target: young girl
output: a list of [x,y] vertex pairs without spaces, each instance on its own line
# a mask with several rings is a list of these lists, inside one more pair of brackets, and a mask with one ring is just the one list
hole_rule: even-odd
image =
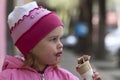
[[[58,65],[60,61],[62,54],[63,50],[63,46],[60,40],[63,35],[63,24],[56,14],[40,6],[39,8],[36,3],[37,2],[32,2],[22,6],[17,6],[13,11],[8,17],[8,21],[10,28],[10,33],[12,37],[14,43],[24,56],[24,59],[19,57],[6,56],[4,63],[4,65],[1,73],[0,74],[0,80],[79,80],[79,78],[78,78],[68,71],[64,69],[59,67]],[[96,71],[93,76],[93,80],[101,80]]]

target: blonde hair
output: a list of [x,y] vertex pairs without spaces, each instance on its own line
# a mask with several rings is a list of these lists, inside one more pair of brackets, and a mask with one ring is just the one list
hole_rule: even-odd
[[[24,66],[28,66],[34,68],[35,70],[39,70],[39,64],[38,60],[35,55],[31,52],[27,54],[29,55],[26,56],[26,58],[24,62]],[[59,64],[58,62],[58,64],[54,64],[53,67],[54,68],[58,68]]]

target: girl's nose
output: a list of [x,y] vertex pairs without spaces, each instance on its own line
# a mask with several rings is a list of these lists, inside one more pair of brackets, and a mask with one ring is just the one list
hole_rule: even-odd
[[59,40],[58,49],[62,49],[63,47],[63,45],[61,41],[60,42]]

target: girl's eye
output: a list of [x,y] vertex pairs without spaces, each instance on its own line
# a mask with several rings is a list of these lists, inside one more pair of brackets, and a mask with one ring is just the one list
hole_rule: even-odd
[[58,39],[56,38],[51,39],[54,41]]
[[57,38],[51,38],[50,41],[57,41]]

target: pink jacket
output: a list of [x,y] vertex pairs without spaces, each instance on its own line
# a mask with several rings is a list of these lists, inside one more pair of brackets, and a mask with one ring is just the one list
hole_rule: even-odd
[[79,78],[78,78],[68,71],[64,69],[59,67],[60,68],[55,69],[51,66],[47,67],[44,72],[45,73],[39,73],[35,70],[29,67],[24,67],[20,66],[23,65],[23,60],[19,58],[10,56],[6,56],[3,68],[3,70],[0,74],[0,80],[79,80]]

